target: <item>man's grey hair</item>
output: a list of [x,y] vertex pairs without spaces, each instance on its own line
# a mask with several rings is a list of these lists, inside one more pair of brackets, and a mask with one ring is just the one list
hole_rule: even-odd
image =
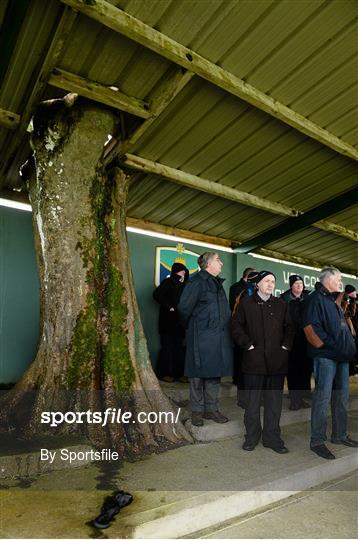
[[202,270],[206,268],[210,260],[217,255],[217,252],[205,252],[199,256],[197,261],[200,268]]
[[340,274],[340,270],[335,267],[331,266],[327,266],[327,267],[322,268],[320,273],[319,280],[322,284],[323,284],[326,279],[336,274]]

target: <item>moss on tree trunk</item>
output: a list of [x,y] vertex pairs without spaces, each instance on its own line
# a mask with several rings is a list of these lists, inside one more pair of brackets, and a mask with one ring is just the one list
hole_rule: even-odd
[[[138,412],[176,412],[167,397],[162,393],[151,367],[134,290],[125,229],[127,196],[129,179],[119,167],[106,171],[101,163],[104,142],[113,129],[113,116],[110,110],[77,101],[74,105],[65,99],[40,108],[35,117],[32,141],[36,170],[30,183],[35,240],[40,280],[41,302],[41,335],[36,358],[22,379],[5,398],[0,415],[2,425],[20,428],[29,437],[46,429],[53,433],[54,429],[41,424],[41,412],[46,411],[102,411],[111,407],[131,412],[135,419]],[[183,425],[175,421],[167,423],[111,423],[104,427],[97,424],[64,424],[54,433],[83,432],[95,446],[116,448],[125,456],[138,455],[169,444],[176,444],[192,440]]]

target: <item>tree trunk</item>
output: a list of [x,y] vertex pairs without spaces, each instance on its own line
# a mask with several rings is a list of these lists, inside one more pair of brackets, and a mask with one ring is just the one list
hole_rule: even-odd
[[[138,412],[177,412],[162,391],[152,370],[135,295],[126,236],[126,203],[129,179],[118,166],[106,171],[101,163],[104,142],[113,129],[113,116],[110,110],[79,102],[74,103],[65,98],[40,107],[34,119],[33,145],[36,173],[29,183],[40,281],[41,307],[41,336],[36,358],[22,379],[5,397],[1,410],[2,425],[20,427],[29,437],[46,430],[52,433],[84,433],[95,446],[117,449],[124,456],[131,456],[165,446],[192,440],[180,421],[141,423],[137,421]],[[104,411],[109,408],[131,412],[134,420],[127,423],[109,423],[105,426],[93,423],[63,423],[55,428],[41,422],[41,412]]]

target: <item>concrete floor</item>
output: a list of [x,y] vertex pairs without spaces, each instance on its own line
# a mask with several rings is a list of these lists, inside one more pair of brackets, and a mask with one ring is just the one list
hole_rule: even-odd
[[358,537],[358,475],[346,476],[320,488],[293,496],[263,511],[228,522],[218,528],[211,528],[193,537],[209,539],[240,538],[348,538],[353,539]]
[[[179,502],[190,506],[195,517],[195,499],[198,495],[220,497],[220,493],[235,492],[247,492],[248,496],[275,481],[276,489],[285,490],[284,479],[298,475],[309,475],[312,468],[325,462],[310,451],[308,446],[309,424],[305,423],[283,427],[284,440],[291,451],[285,455],[279,455],[259,445],[254,452],[246,452],[241,449],[242,437],[235,437],[215,442],[182,447],[162,454],[150,456],[140,462],[123,464],[121,468],[107,469],[92,465],[70,470],[55,471],[36,477],[25,479],[2,480],[0,487],[0,537],[7,538],[132,538],[130,525],[137,520],[137,516],[163,515]],[[244,528],[242,523],[235,523],[240,529],[224,529],[219,534],[234,534],[225,538],[243,537],[268,538],[279,537],[280,526],[275,527],[277,514],[277,524],[287,523],[286,516],[287,509],[292,509],[292,518],[299,516],[299,524],[303,527],[308,518],[311,524],[302,529],[301,537],[358,537],[358,531],[351,525],[357,510],[356,485],[353,479],[341,486],[339,492],[329,489],[322,493],[320,485],[310,492],[310,499],[297,499],[298,510],[292,505],[279,507],[273,514],[258,517],[257,526],[248,520]],[[134,495],[134,502],[122,511],[105,534],[100,534],[86,523],[98,514],[105,496],[115,489],[125,489]],[[356,457],[356,450],[342,446],[329,445],[338,458]],[[350,415],[350,428],[357,427],[357,415],[354,411]],[[288,537],[294,538],[298,528],[289,526]],[[311,519],[312,513],[318,515],[318,520]],[[324,522],[333,524],[328,529]],[[261,519],[268,521],[260,525]],[[358,431],[353,428],[352,435]]]
[[[0,480],[0,538],[131,538],[130,529],[123,527],[126,522],[132,522],[139,515],[165,511],[182,502],[189,505],[195,520],[195,497],[199,494],[253,491],[266,483],[275,482],[280,487],[281,480],[291,476],[308,474],[311,469],[324,462],[309,450],[309,422],[302,422],[282,427],[284,441],[290,450],[289,454],[281,456],[259,445],[253,453],[241,450],[242,440],[240,436],[178,448],[159,455],[154,454],[137,463],[127,463],[114,467],[91,465],[75,469],[66,469],[26,478]],[[313,489],[285,499],[268,510],[258,511],[253,515],[248,515],[205,531],[196,536],[204,538],[358,538],[357,519],[357,480],[350,472],[350,477],[331,482],[327,485],[318,485]],[[120,513],[109,529],[100,534],[87,523],[98,515],[105,496],[118,489],[124,489],[134,495],[134,502]],[[327,444],[339,458],[346,459],[352,456],[358,466],[356,449]],[[349,425],[351,435],[358,439],[358,411],[349,411]]]

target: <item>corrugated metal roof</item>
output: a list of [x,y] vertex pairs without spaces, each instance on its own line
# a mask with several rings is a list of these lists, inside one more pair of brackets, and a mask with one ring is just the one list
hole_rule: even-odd
[[[220,66],[354,146],[358,147],[357,84],[357,30],[358,3],[353,0],[141,0],[111,0],[111,3]],[[130,152],[140,156],[198,176],[304,212],[357,185],[355,162],[199,77],[195,76],[156,120]],[[280,216],[167,182],[153,174],[136,174],[130,189],[129,216],[237,241],[247,240],[282,222]],[[114,86],[129,96],[147,100],[172,69],[170,61],[78,12],[56,67],[108,86]],[[0,108],[22,114],[65,6],[59,0],[31,0],[25,21],[19,32],[15,49],[0,91]],[[356,264],[353,241],[311,227],[265,247],[317,260],[340,256],[343,264],[354,269]],[[356,231],[356,206],[330,217],[331,222]],[[0,151],[3,159],[7,158],[13,134],[0,126]],[[49,86],[44,91],[45,97],[58,96],[59,90]],[[5,183],[12,186],[20,180],[17,176],[5,176]],[[3,21],[7,1],[0,4],[0,26]],[[17,168],[15,160],[10,170]]]
[[307,258],[312,258],[329,264],[356,269],[358,265],[358,250],[352,250],[352,242],[346,239],[324,231],[320,231],[311,227],[266,246],[269,249],[276,250],[283,253],[294,253],[299,256]]

